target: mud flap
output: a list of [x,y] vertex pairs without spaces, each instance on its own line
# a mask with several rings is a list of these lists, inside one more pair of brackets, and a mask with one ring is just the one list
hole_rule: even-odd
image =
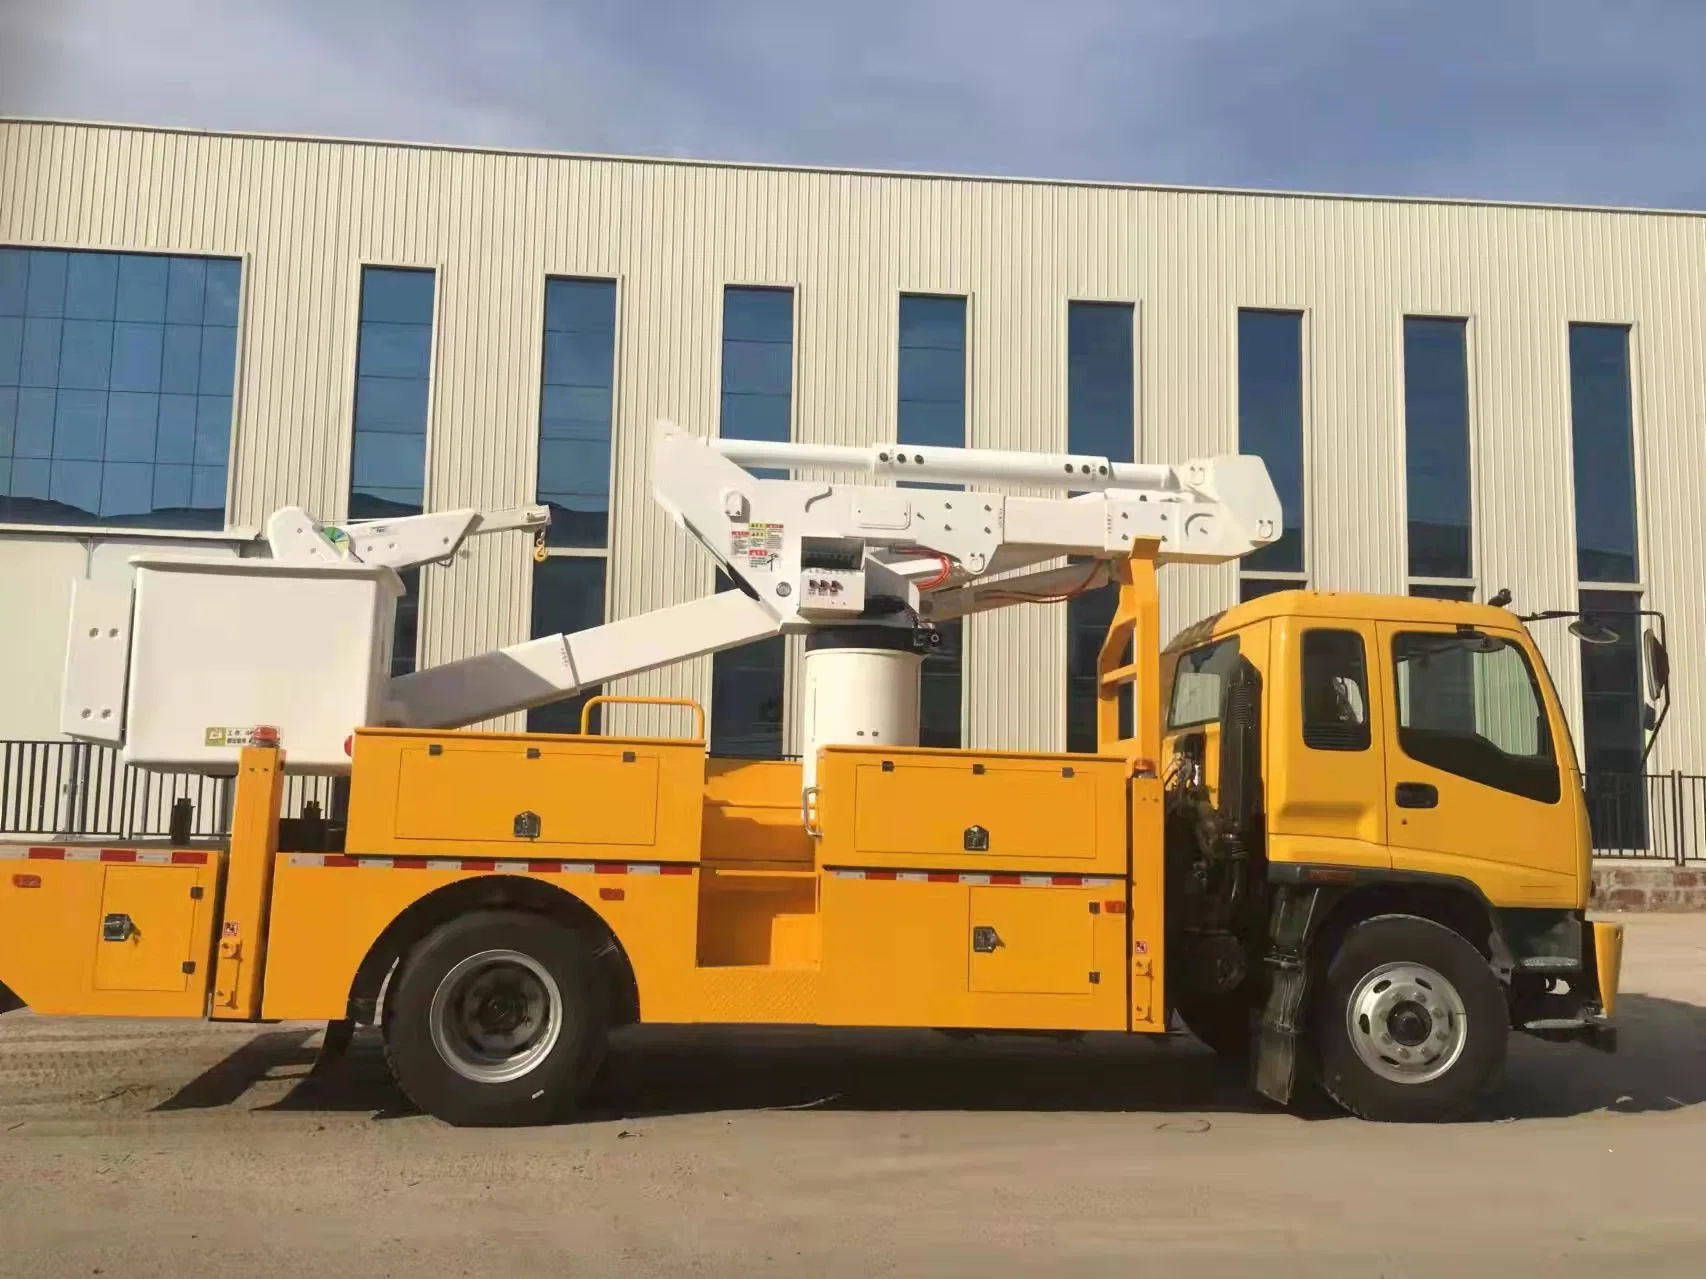
[[1275,969],[1262,1019],[1252,1070],[1252,1085],[1257,1092],[1282,1105],[1289,1104],[1295,1083],[1299,1016],[1306,989],[1306,970],[1302,961],[1270,955],[1269,964]]
[[1270,948],[1266,960],[1272,975],[1251,1068],[1253,1089],[1281,1105],[1289,1104],[1296,1084],[1298,1045],[1307,987],[1307,949],[1310,936],[1329,903],[1322,889],[1286,886],[1277,889],[1270,919]]

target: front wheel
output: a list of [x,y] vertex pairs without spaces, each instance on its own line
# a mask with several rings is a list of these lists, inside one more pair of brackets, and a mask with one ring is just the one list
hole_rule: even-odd
[[1418,916],[1385,916],[1359,924],[1348,933],[1328,964],[1324,988],[1314,1014],[1322,1088],[1343,1108],[1366,1119],[1391,1122],[1439,1122],[1465,1118],[1502,1075],[1509,1034],[1509,1014],[1502,987],[1485,958],[1458,933]]
[[386,1053],[398,1087],[422,1110],[452,1124],[474,1126],[534,1124],[561,1117],[571,1108],[602,1061],[608,1022],[604,986],[593,949],[580,933],[544,917],[520,911],[479,911],[449,921],[425,937],[405,959],[394,999],[386,1009]]

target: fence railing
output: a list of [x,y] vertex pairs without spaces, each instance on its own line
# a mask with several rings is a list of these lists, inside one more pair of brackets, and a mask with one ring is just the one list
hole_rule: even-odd
[[[26,836],[46,838],[132,840],[164,839],[170,836],[174,806],[181,799],[191,804],[188,835],[195,839],[220,838],[229,833],[234,779],[190,773],[152,772],[125,766],[116,749],[88,743],[4,740],[0,742],[0,836]],[[330,802],[331,779],[318,777],[287,777],[281,815],[300,816],[305,804],[314,800],[325,812]]]
[[[0,835],[127,840],[167,838],[176,801],[191,801],[191,838],[219,838],[228,835],[233,779],[189,773],[149,772],[125,766],[115,749],[86,743],[0,740]],[[1593,774],[1587,778],[1586,797],[1598,857],[1660,860],[1680,864],[1706,858],[1706,776],[1675,772],[1643,775]],[[291,777],[286,780],[283,816],[301,816],[305,803],[316,802],[323,813],[330,811],[331,779],[316,777]]]

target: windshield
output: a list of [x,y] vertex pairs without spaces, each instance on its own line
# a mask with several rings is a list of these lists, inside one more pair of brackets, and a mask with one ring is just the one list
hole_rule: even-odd
[[1167,724],[1171,731],[1220,721],[1224,704],[1226,682],[1236,667],[1239,656],[1239,638],[1234,635],[1180,655],[1174,668]]

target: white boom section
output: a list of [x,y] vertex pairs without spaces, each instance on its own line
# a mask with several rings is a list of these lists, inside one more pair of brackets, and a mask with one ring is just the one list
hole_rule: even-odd
[[777,621],[756,601],[739,591],[728,591],[574,633],[549,636],[393,679],[388,698],[404,726],[431,728],[456,727],[554,702],[583,689],[697,656],[743,645],[777,633]]
[[[1067,554],[1103,560],[1129,554],[1134,543],[1153,542],[1160,563],[1220,563],[1243,556],[1280,535],[1280,505],[1263,463],[1255,457],[1219,456],[1177,466],[1124,464],[1089,456],[877,445],[861,448],[703,439],[660,422],[654,445],[654,497],[747,588],[580,632],[537,640],[392,680],[388,700],[403,723],[420,727],[456,727],[568,697],[588,686],[767,637],[870,616],[872,603],[887,599],[893,616],[950,617],[1083,586],[1089,569],[1048,570],[973,588],[964,584],[989,573],[1024,568]],[[1051,498],[760,478],[745,467],[848,469],[937,483],[999,482],[1074,491]]]
[[549,509],[540,505],[492,511],[467,509],[340,525],[326,525],[315,522],[299,507],[282,508],[269,519],[265,532],[273,560],[297,563],[336,563],[352,561],[369,565],[383,565],[399,572],[426,564],[449,560],[469,536],[512,530],[542,530],[549,525]]
[[[1221,455],[1174,466],[1125,464],[1088,456],[881,445],[862,448],[708,440],[659,423],[652,469],[655,499],[732,574],[742,588],[568,635],[550,636],[394,679],[387,677],[399,571],[451,559],[471,535],[545,529],[547,509],[463,510],[335,526],[318,523],[297,507],[280,510],[266,525],[270,559],[195,561],[163,554],[137,557],[133,585],[114,592],[83,583],[74,596],[62,723],[71,736],[123,744],[127,760],[146,767],[229,771],[254,727],[277,727],[292,771],[337,772],[349,767],[343,744],[353,729],[370,723],[449,729],[560,700],[585,688],[774,635],[848,623],[906,632],[906,645],[929,637],[916,624],[1080,590],[1141,543],[1162,563],[1216,563],[1238,558],[1280,536],[1280,505],[1260,459]],[[747,467],[856,472],[873,483],[760,478]],[[961,489],[896,487],[894,479],[950,485],[1000,484],[1055,492],[1031,497]],[[1065,569],[1047,567],[1064,554],[1096,562]]]

